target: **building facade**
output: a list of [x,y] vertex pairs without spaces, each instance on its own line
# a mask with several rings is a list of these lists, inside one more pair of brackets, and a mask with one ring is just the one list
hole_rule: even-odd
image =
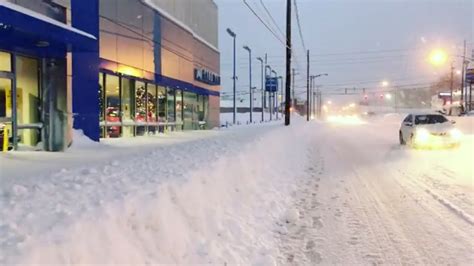
[[79,129],[90,138],[97,141],[101,138],[130,137],[176,130],[192,130],[215,127],[219,125],[219,96],[220,86],[219,51],[217,47],[217,5],[211,0],[54,0],[12,0],[0,2],[0,122],[10,129],[10,138],[16,147],[33,147],[53,151],[64,150],[72,141],[72,128]]

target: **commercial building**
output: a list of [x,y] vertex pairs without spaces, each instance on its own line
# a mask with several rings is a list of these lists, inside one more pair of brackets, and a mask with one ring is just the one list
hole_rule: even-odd
[[130,137],[176,130],[193,130],[219,126],[219,93],[220,89],[218,37],[218,9],[213,0],[14,0],[0,1],[0,123],[9,129],[10,139],[15,147],[62,151],[72,142],[72,129],[80,129],[90,138],[97,141],[101,138]]

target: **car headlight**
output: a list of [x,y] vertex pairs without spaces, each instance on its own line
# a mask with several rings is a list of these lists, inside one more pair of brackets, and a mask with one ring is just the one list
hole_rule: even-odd
[[415,141],[418,143],[426,143],[429,139],[430,135],[429,131],[423,128],[419,129],[417,129],[415,136]]
[[462,132],[458,129],[452,129],[450,132],[450,136],[455,140],[460,140],[462,136]]

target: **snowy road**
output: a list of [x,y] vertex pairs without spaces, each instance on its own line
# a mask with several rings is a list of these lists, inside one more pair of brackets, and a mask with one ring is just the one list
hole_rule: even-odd
[[398,122],[382,121],[376,121],[363,125],[324,125],[314,129],[317,142],[312,144],[314,166],[308,168],[309,177],[297,195],[296,206],[302,218],[288,226],[289,234],[282,237],[282,249],[285,255],[281,257],[280,263],[307,264],[416,264],[443,265],[452,264],[471,265],[474,261],[474,209],[473,168],[474,148],[471,135],[460,150],[434,151],[415,151],[398,147],[396,142]]
[[272,124],[236,127],[228,130],[176,135],[173,143],[162,137],[139,138],[108,145],[91,146],[60,155],[51,154],[53,161],[27,153],[14,153],[1,157],[0,218],[0,264],[133,264],[183,264],[298,265],[443,264],[472,265],[474,261],[474,165],[474,120],[459,120],[458,124],[466,134],[461,149],[429,151],[413,150],[399,147],[397,132],[401,116],[388,115],[374,118],[364,124],[347,125],[327,123],[311,123],[295,118],[291,127]]

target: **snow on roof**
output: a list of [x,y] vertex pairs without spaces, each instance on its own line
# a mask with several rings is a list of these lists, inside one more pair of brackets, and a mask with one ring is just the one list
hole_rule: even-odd
[[84,36],[91,39],[97,40],[97,38],[91,34],[88,33],[53,19],[42,14],[23,7],[16,4],[11,3],[4,0],[0,0],[0,6],[3,6],[7,8],[34,18],[41,20],[45,22],[62,28],[67,30]]
[[157,11],[163,16],[187,31],[193,35],[193,37],[203,43],[210,48],[219,53],[219,49],[207,41],[192,30],[191,28],[163,9],[161,8],[152,1],[150,0],[144,0],[145,3]]

